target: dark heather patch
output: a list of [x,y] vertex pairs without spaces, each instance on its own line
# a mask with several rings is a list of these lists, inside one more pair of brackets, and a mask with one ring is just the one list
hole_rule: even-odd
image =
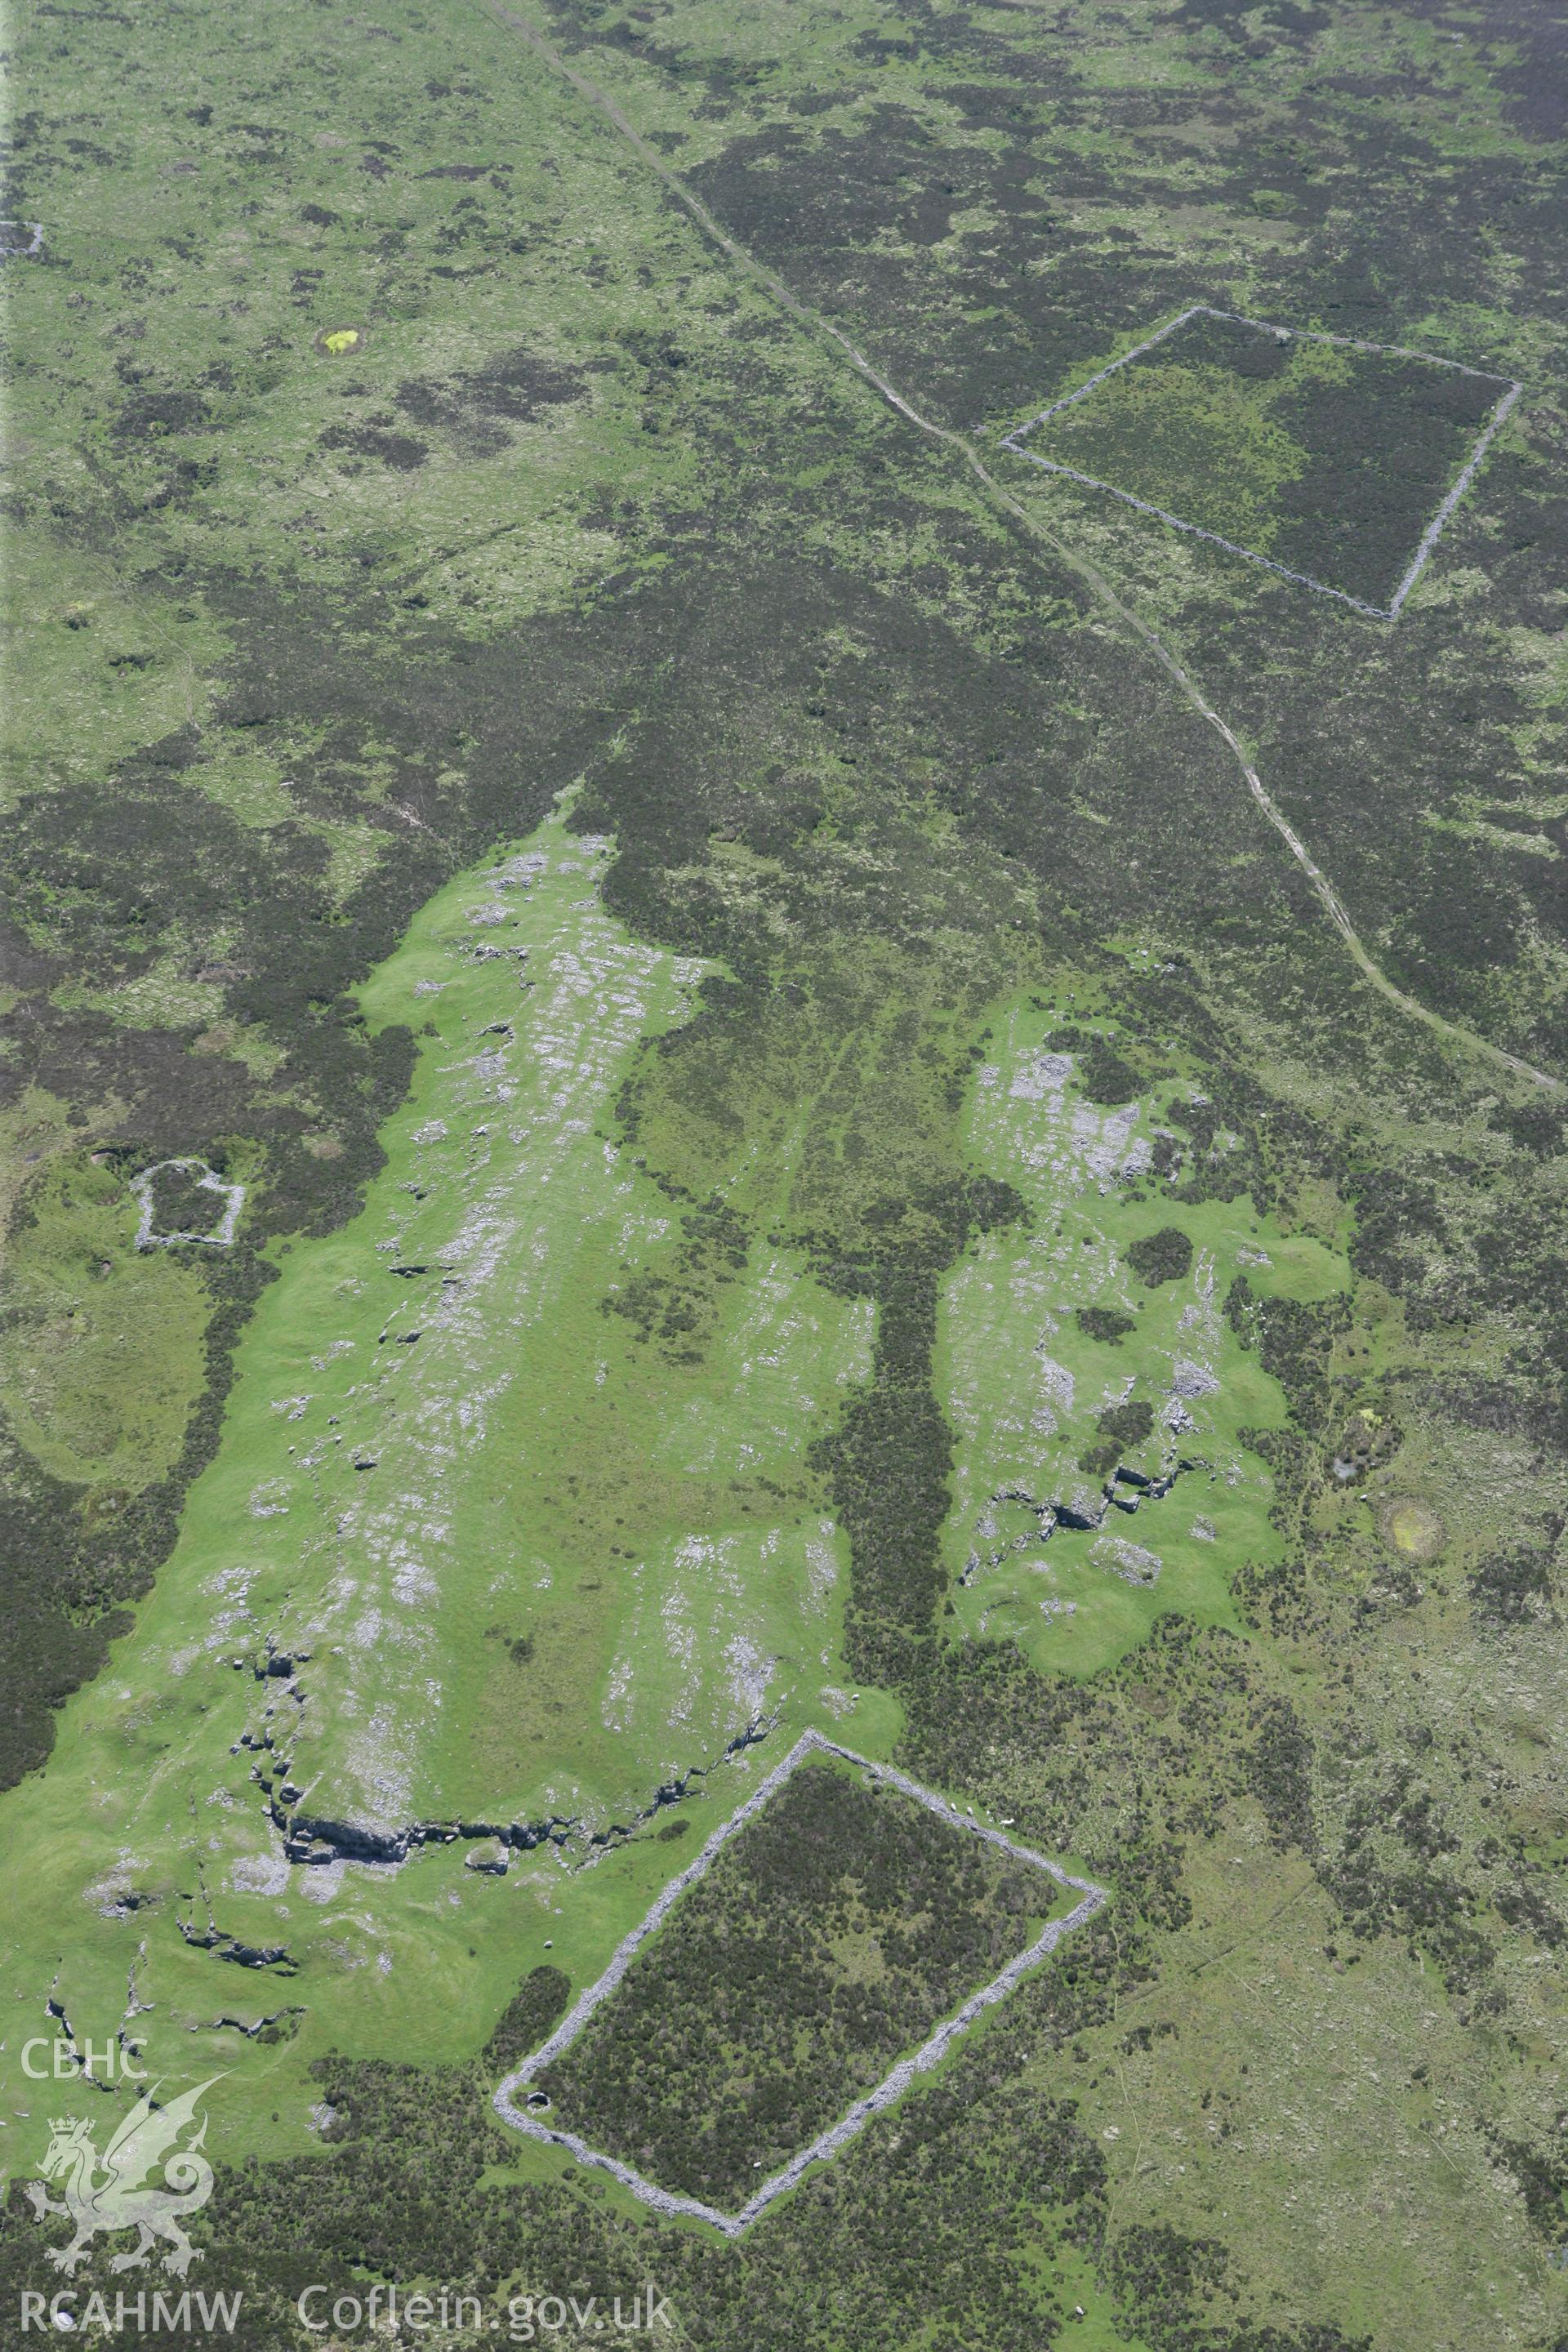
[[137,392],[121,406],[112,427],[117,437],[127,440],[160,438],[174,433],[203,429],[210,419],[209,404],[202,395],[187,390],[173,389]]
[[447,430],[473,455],[489,454],[508,446],[507,425],[532,423],[553,407],[567,404],[582,396],[587,378],[576,369],[550,361],[521,346],[499,354],[475,370],[446,379],[407,379],[397,388],[396,405],[417,425]]
[[501,2072],[511,2068],[545,2041],[566,2011],[572,1993],[571,1979],[559,1969],[547,1962],[532,1969],[501,2015],[481,2054],[485,2064]]
[[427,445],[409,436],[367,425],[330,427],[321,436],[320,446],[325,449],[348,451],[359,456],[373,457],[395,471],[414,471],[424,464],[429,453]]
[[943,1820],[914,1800],[814,1759],[801,1766],[684,1895],[650,1945],[568,2048],[535,2078],[575,2131],[668,2186],[730,2209],[885,2075],[897,2058],[1024,1947],[1055,1903],[1055,1883]]

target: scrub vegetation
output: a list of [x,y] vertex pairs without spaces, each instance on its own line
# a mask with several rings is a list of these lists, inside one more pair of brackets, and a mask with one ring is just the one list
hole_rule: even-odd
[[712,1870],[689,1892],[576,2042],[536,2078],[561,2115],[587,2140],[648,2171],[657,2181],[726,2208],[742,2205],[753,2189],[878,2083],[964,1996],[977,1990],[1037,1934],[1058,1891],[1037,1870],[1012,1861],[899,1791],[830,1764],[807,1761],[723,1851]]

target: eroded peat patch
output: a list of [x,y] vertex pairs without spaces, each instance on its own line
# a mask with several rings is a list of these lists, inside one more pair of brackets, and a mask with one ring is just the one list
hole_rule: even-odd
[[808,1731],[660,1896],[547,2042],[498,2088],[493,2105],[507,2123],[611,2173],[649,2206],[738,2235],[816,2163],[833,2156],[944,2055],[953,2041],[1104,1901],[1104,1891],[972,1818],[909,1778]]
[[1197,304],[1004,437],[1002,446],[1044,471],[1066,477],[1375,619],[1394,620],[1522,387],[1517,381],[1439,356],[1254,320]]

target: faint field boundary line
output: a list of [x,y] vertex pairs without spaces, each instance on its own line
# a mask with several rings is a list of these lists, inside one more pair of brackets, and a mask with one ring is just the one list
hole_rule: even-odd
[[1237,740],[1150,624],[1128,606],[1093,560],[1067,543],[1029,510],[994,476],[967,437],[922,415],[865,356],[841,328],[801,300],[784,278],[739,243],[635,127],[616,101],[567,62],[527,19],[498,0],[484,0],[489,12],[515,33],[621,135],[710,241],[812,332],[835,343],[858,373],[892,408],[929,437],[955,452],[994,500],[1026,534],[1047,547],[1151,652],[1201,717],[1218,730],[1240,764],[1251,798],[1304,872],[1365,979],[1391,1005],[1443,1038],[1543,1088],[1561,1092],[1564,1082],[1415,1001],[1387,978],[1358,938],[1342,903],[1260,782]]
[[[986,2009],[998,2005],[1062,1938],[1092,1916],[1107,1899],[1107,1890],[1068,1874],[1060,1864],[962,1813],[952,1803],[889,1765],[876,1763],[809,1728],[744,1802],[711,1835],[698,1856],[663,1889],[639,1924],[623,1939],[602,1975],[584,1991],[547,2042],[502,2081],[491,2097],[494,2109],[505,2122],[537,2140],[567,2148],[579,2161],[609,2172],[645,2204],[667,2216],[700,2219],[731,2238],[739,2237],[775,2200],[795,2187],[814,2164],[830,2159],[944,2056],[952,2044]],[[898,2062],[885,2078],[764,2181],[734,2214],[690,2196],[668,2190],[571,2131],[556,2128],[517,2100],[519,2092],[575,2041],[597,2009],[621,1983],[635,1955],[688,1889],[708,1873],[725,1844],[763,1809],[807,1756],[815,1751],[845,1760],[878,1781],[885,1781],[950,1824],[1035,1869],[1082,1897],[1071,1912],[1053,1921],[994,1978],[938,2024],[918,2050]]]
[[[1111,496],[1165,524],[1196,537],[1375,620],[1394,621],[1459,500],[1524,388],[1521,383],[1443,356],[1318,331],[1290,328],[1202,304],[1191,305],[1165,325],[1004,437],[999,445],[1040,468]],[[1377,606],[1201,526],[1180,518],[1124,489],[1025,446],[1029,436],[1050,419],[1082,400],[1099,385],[1156,347],[1194,317],[1209,317],[1273,334],[1276,338],[1325,343],[1366,353],[1399,357],[1504,386],[1459,474],[1422,533],[1415,556],[1386,608]]]

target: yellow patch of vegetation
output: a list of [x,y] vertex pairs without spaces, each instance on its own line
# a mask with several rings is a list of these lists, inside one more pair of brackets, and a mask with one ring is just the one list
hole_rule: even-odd
[[1447,1530],[1442,1520],[1428,1506],[1414,1498],[1403,1497],[1390,1502],[1383,1515],[1383,1534],[1391,1548],[1405,1557],[1425,1560],[1436,1558],[1447,1544]]

